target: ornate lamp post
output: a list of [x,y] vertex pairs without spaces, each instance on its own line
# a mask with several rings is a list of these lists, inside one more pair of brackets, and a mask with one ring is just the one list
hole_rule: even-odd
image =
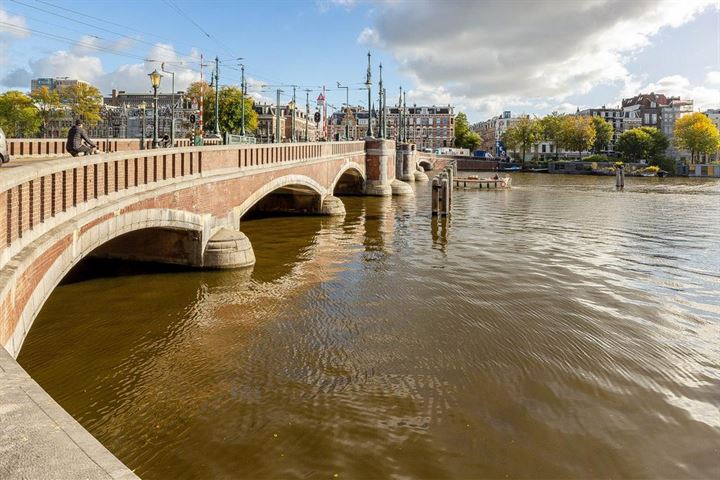
[[170,136],[171,146],[175,147],[175,92],[174,79],[175,73],[168,71],[164,69],[164,61],[161,65],[161,70],[166,73],[172,74],[172,105],[171,110],[172,120],[171,125]]
[[345,141],[349,140],[349,108],[350,110],[349,103],[349,86],[343,86],[337,81],[337,89],[346,89],[346,94],[345,113],[343,118],[345,125]]
[[145,128],[146,128],[145,124],[146,106],[146,102],[142,101],[138,106],[139,111],[141,115],[141,149],[145,149]]
[[159,148],[158,135],[158,99],[157,94],[160,84],[162,76],[156,69],[148,75],[150,78],[153,89],[153,134],[152,148]]

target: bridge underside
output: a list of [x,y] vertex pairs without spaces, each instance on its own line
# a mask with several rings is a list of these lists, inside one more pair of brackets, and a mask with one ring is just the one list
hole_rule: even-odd
[[268,194],[261,199],[254,205],[242,216],[242,220],[245,220],[270,215],[282,215],[321,214],[322,197],[319,193],[308,187],[301,185],[289,185],[277,189]]

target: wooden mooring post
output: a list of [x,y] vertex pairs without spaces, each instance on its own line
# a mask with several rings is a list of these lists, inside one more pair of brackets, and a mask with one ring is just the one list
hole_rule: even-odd
[[432,186],[432,215],[437,216],[446,216],[450,214],[452,203],[452,169],[448,168],[440,173],[438,176],[433,179]]
[[621,165],[616,167],[616,188],[619,190],[624,189],[624,184],[625,176],[624,165]]

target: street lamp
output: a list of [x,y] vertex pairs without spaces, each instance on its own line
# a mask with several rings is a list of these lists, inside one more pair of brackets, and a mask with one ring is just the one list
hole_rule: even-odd
[[162,76],[156,69],[148,75],[150,78],[153,89],[153,110],[154,108],[153,117],[154,115],[153,123],[153,135],[152,148],[159,148],[158,135],[158,99],[157,94],[160,84]]
[[161,70],[166,73],[172,74],[172,98],[171,115],[172,117],[170,134],[171,146],[175,147],[175,90],[174,81],[175,73],[168,71],[164,69],[164,61],[161,65]]
[[338,89],[346,89],[346,108],[344,116],[345,126],[345,141],[349,140],[349,114],[348,116],[349,108],[349,86],[341,86],[340,82],[336,82]]
[[141,149],[145,150],[145,122],[146,106],[146,102],[144,101],[138,105],[139,110],[141,114],[141,139],[142,137]]

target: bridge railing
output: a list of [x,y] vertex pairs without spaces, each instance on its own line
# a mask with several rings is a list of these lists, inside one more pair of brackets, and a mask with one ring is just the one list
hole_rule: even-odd
[[[56,156],[66,154],[66,139],[7,139],[8,151],[10,155],[15,157],[22,156]],[[113,152],[142,150],[142,141],[138,139],[93,139],[99,150],[103,152]],[[192,145],[190,139],[183,138],[175,140],[176,147],[188,147]],[[145,139],[145,149],[150,149],[152,144],[152,139]]]
[[325,143],[273,144],[197,147],[145,150],[78,157],[67,157],[3,169],[0,173],[0,268],[27,242],[38,235],[34,230],[47,231],[55,218],[77,208],[88,208],[88,203],[104,196],[125,192],[131,194],[138,188],[153,188],[153,184],[170,183],[198,176],[212,175],[214,170],[226,173],[233,170],[261,169],[289,163],[316,160],[341,155],[356,157],[364,154],[364,142]]

